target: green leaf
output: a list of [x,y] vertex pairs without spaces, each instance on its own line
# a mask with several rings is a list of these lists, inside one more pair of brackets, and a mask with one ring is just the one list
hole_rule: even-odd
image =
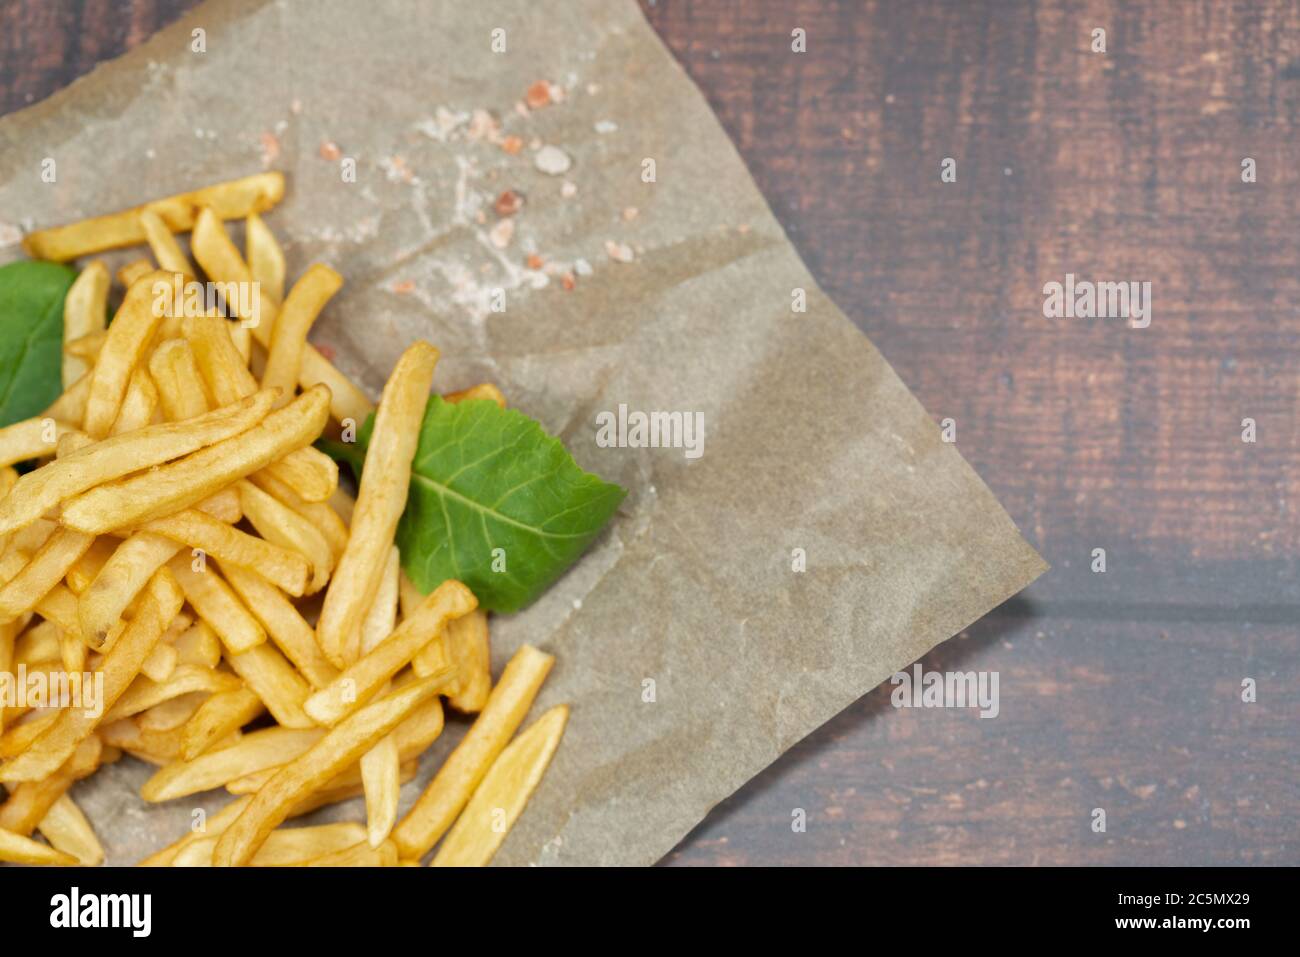
[[0,267],[0,427],[40,414],[61,394],[63,307],[65,296],[76,275],[74,270],[64,265],[41,261],[19,261]]
[[604,527],[626,495],[625,490],[580,469],[559,440],[546,434],[538,423],[514,409],[502,409],[489,399],[450,403],[434,395],[426,407],[407,505],[396,534],[403,566],[415,584],[426,593],[448,578],[459,579],[472,589],[484,608],[510,613],[529,605],[582,554]]

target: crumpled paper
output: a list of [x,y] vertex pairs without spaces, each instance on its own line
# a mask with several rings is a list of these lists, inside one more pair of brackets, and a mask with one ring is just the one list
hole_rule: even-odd
[[[710,809],[829,717],[1030,583],[1046,566],[873,346],[815,285],[702,97],[629,0],[534,2],[212,0],[140,47],[42,103],[0,121],[0,259],[17,258],[19,234],[270,167],[288,174],[287,200],[266,218],[287,247],[291,279],[316,260],[336,267],[347,281],[312,334],[374,396],[404,345],[422,336],[443,350],[435,386],[444,392],[489,379],[566,443],[582,466],[629,488],[629,498],[600,542],[531,610],[492,622],[495,669],[525,640],[557,655],[558,662],[532,713],[563,701],[573,706],[568,732],[545,779],[496,859],[501,864],[651,864],[672,848]],[[151,769],[125,759],[75,789],[115,864],[131,863],[185,833],[194,808],[221,806],[222,792],[150,807],[136,793]],[[703,455],[689,459],[682,449],[598,447],[596,415],[627,408],[703,414]],[[404,794],[404,810],[467,724],[454,719]],[[492,206],[507,188],[524,198],[511,234]],[[320,814],[361,819],[359,800]],[[44,159],[55,160],[56,182],[41,180]],[[792,309],[799,288],[808,297],[805,313]]]

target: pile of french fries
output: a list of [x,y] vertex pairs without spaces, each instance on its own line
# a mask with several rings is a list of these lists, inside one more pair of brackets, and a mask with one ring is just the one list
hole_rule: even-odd
[[[119,270],[124,295],[110,325],[105,322],[112,277],[101,260],[84,265],[65,300],[64,393],[43,415],[0,429],[0,672],[103,682],[100,708],[0,706],[0,860],[36,864],[98,864],[105,855],[89,823],[68,794],[74,783],[126,754],[158,767],[141,791],[147,802],[172,801],[221,787],[234,799],[144,865],[415,865],[440,842],[434,865],[482,865],[490,860],[533,792],[563,734],[568,708],[554,707],[516,736],[554,660],[531,646],[522,646],[492,685],[487,617],[466,585],[448,580],[425,596],[402,574],[395,539],[438,351],[418,341],[402,354],[376,405],[307,341],[308,331],[343,280],[326,265],[311,266],[285,295],[285,256],[261,215],[284,195],[282,175],[266,173],[171,197],[126,211],[28,235],[24,245],[34,257],[65,261],[143,243],[152,254]],[[413,806],[399,819],[399,790],[443,728],[443,701],[477,718]],[[320,435],[376,417],[356,500],[340,487],[337,465],[311,445]],[[226,316],[211,308],[157,309],[160,283],[179,289],[201,276],[255,296],[226,295],[227,311],[241,301],[245,314]],[[366,821],[289,827],[291,818],[362,795]],[[445,398],[506,400],[487,384]],[[228,236],[225,220],[245,220],[244,252]],[[20,476],[14,465],[34,460],[40,465]],[[176,238],[190,233],[188,254]]]

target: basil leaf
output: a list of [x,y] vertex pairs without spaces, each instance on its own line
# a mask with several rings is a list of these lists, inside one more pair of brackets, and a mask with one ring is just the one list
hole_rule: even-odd
[[61,378],[64,298],[76,275],[74,270],[64,265],[41,261],[19,261],[0,267],[0,427],[38,415],[57,399],[63,390]]
[[[625,497],[627,491],[580,469],[559,440],[546,434],[538,423],[514,409],[502,409],[488,399],[449,403],[434,395],[426,406],[406,507],[396,534],[404,570],[424,594],[451,577],[469,586],[485,609],[510,613],[529,605],[587,549]],[[373,414],[359,431],[355,443],[320,440],[316,446],[351,467],[358,480],[373,427]]]

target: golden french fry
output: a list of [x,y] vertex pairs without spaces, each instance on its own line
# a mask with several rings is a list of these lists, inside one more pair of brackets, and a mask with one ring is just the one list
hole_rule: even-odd
[[280,388],[285,402],[295,393],[300,377],[301,358],[311,326],[327,302],[342,287],[342,276],[327,266],[315,263],[300,277],[283,303],[274,325],[265,368],[262,377],[263,386]]
[[296,759],[283,766],[252,799],[245,811],[232,823],[219,840],[213,856],[214,864],[224,866],[245,864],[252,858],[269,833],[285,820],[295,806],[356,760],[403,721],[415,707],[435,694],[438,686],[437,680],[427,679],[414,682],[363,708],[332,729],[313,747]]
[[60,659],[66,672],[70,674],[80,673],[85,670],[88,651],[87,647],[78,634],[60,631]]
[[348,526],[328,502],[308,502],[268,470],[264,470],[251,475],[249,481],[300,515],[326,538],[335,562],[347,545]]
[[[175,648],[164,639],[156,645],[141,667],[141,677],[157,684],[165,683],[171,678],[177,667],[179,655]],[[83,653],[86,646],[81,642]],[[79,668],[70,668],[69,670],[82,670]],[[119,700],[119,707],[123,704]],[[67,662],[65,658],[65,667]]]
[[96,681],[102,675],[102,709],[80,708],[64,709],[43,733],[35,739],[27,750],[0,767],[0,782],[38,780],[54,772],[96,728],[105,712],[110,710],[138,675],[141,665],[181,607],[183,596],[174,579],[164,568],[154,575],[135,616],[123,632],[115,646],[104,658],[96,674]]
[[66,793],[73,783],[93,773],[99,765],[103,746],[99,738],[93,734],[77,745],[72,755],[52,774],[40,780],[24,782],[11,786],[8,799],[0,808],[0,828],[24,836],[30,836],[56,801]]
[[[316,866],[316,861],[332,859],[345,851],[352,852],[340,859],[346,862],[357,860],[358,864],[346,866],[362,866],[359,857],[353,849],[364,837],[364,830],[352,821],[310,827],[278,828],[270,833],[248,865],[255,867]],[[172,865],[178,867],[212,867],[212,854],[217,841],[217,837],[207,837],[193,842],[174,857]]]
[[271,297],[270,291],[255,283],[253,275],[238,250],[229,237],[220,218],[211,210],[202,209],[196,217],[191,238],[191,249],[196,259],[212,281],[237,284],[254,292],[255,301],[244,304],[237,301],[228,305],[245,307],[238,317],[254,330],[263,325],[271,327],[279,310],[279,301]]
[[[351,421],[357,428],[375,408],[365,395],[314,347],[307,343],[302,352],[299,384],[305,391],[317,385],[328,386],[331,396],[331,413],[338,422]],[[254,276],[220,223],[210,218],[196,227],[191,243],[195,256],[204,270],[213,280],[221,282],[250,282]],[[265,348],[270,349],[278,300],[272,299],[267,290],[263,290],[258,305],[261,320],[252,327],[253,337]]]
[[183,726],[211,696],[208,692],[198,691],[180,695],[160,703],[139,714],[136,720],[141,732],[162,732],[175,731]]
[[[428,596],[414,615],[408,618],[372,651],[345,669],[333,683],[312,695],[305,704],[306,713],[320,724],[333,725],[354,711],[370,698],[409,661],[417,651],[435,637],[449,619],[466,614],[478,605],[472,593],[460,582],[449,579]],[[437,683],[441,689],[455,673],[449,666],[441,672]]]
[[[222,318],[213,316],[185,317],[182,324],[185,340],[189,345],[207,390],[219,404],[228,404],[257,391],[257,381],[248,369],[231,336],[232,323]],[[287,401],[293,396],[281,396]]]
[[383,738],[361,758],[360,764],[365,800],[367,820],[367,837],[370,847],[377,848],[387,839],[396,821],[400,794],[400,756],[396,739],[392,733]]
[[117,271],[117,280],[121,286],[128,288],[136,281],[154,270],[154,263],[147,257],[141,257],[124,265]]
[[302,555],[236,529],[195,509],[187,509],[143,524],[138,531],[163,535],[193,549],[199,549],[222,563],[257,570],[259,574],[290,595],[300,596],[304,593],[311,570],[310,564]]
[[67,584],[74,594],[80,595],[98,575],[120,544],[120,540],[110,536],[97,536],[84,554],[67,572]]
[[84,414],[90,391],[92,373],[88,372],[82,376],[45,410],[44,417],[68,424],[74,427],[79,427],[84,419]]
[[321,652],[315,640],[314,631],[298,610],[279,589],[255,572],[232,565],[223,567],[227,581],[262,625],[270,637],[314,688],[324,687],[336,678],[338,673]]
[[199,208],[209,207],[222,219],[240,218],[254,212],[264,212],[280,201],[284,191],[284,177],[278,172],[267,172],[168,197],[116,213],[31,233],[23,239],[23,248],[33,258],[63,262],[93,253],[137,244],[147,240],[139,215],[147,209],[156,212],[171,231],[182,232],[192,229]]
[[560,705],[549,710],[505,748],[493,763],[439,848],[430,866],[474,867],[487,865],[522,812],[528,800],[540,781],[563,735],[568,715],[568,706]]
[[7,426],[0,428],[0,468],[29,460],[54,455],[59,437],[73,427],[48,416],[22,420]]
[[202,825],[194,828],[189,834],[139,862],[137,866],[144,867],[170,866],[178,855],[194,843],[219,836],[243,811],[250,802],[252,798],[238,798],[225,806],[209,819],[202,819]]
[[108,723],[132,716],[176,697],[198,691],[218,693],[236,690],[241,686],[239,679],[227,673],[192,665],[176,666],[171,675],[164,681],[154,681],[141,674],[105,715],[103,720]]
[[153,255],[162,270],[172,273],[181,274],[187,277],[193,277],[196,273],[172,232],[156,210],[145,208],[139,215],[141,229]]
[[55,849],[73,857],[83,866],[99,866],[104,862],[105,853],[84,814],[68,794],[64,794],[51,807],[37,828]]
[[82,592],[74,610],[75,629],[90,647],[103,651],[110,649],[119,625],[128,607],[156,572],[165,565],[182,548],[179,544],[164,536],[143,533],[133,535],[121,543],[90,584]]
[[353,664],[362,654],[368,654],[393,632],[397,621],[399,598],[400,552],[395,544],[389,550],[375,595],[347,652],[347,661]]
[[0,861],[22,864],[35,865],[74,866],[78,863],[77,858],[31,839],[0,828]]
[[492,401],[500,407],[505,408],[507,404],[505,396],[497,386],[491,383],[483,383],[469,388],[445,394],[443,397],[445,401],[453,403],[475,400],[485,400]]
[[312,567],[312,577],[306,588],[306,594],[315,594],[328,582],[334,566],[333,552],[323,534],[301,515],[248,481],[237,484],[243,513],[263,538],[276,545],[296,552],[306,558]]
[[264,643],[240,654],[227,653],[227,663],[259,697],[279,724],[289,728],[307,728],[315,725],[302,708],[312,689],[279,651],[270,643]]
[[0,624],[12,621],[22,614],[33,609],[42,597],[61,580],[89,548],[95,536],[61,528],[52,534],[21,571],[0,587]]
[[315,388],[304,393],[286,407],[272,413],[244,434],[212,445],[146,473],[87,491],[64,504],[61,521],[66,525],[96,535],[183,509],[293,450],[304,447],[319,435],[328,413],[328,390]]
[[238,743],[226,748],[201,755],[192,760],[174,763],[159,770],[142,786],[141,795],[146,801],[159,802],[201,792],[225,785],[229,781],[250,772],[285,765],[307,751],[325,735],[322,729],[293,729],[274,727],[246,733]]
[[266,467],[264,471],[286,485],[305,501],[315,503],[323,503],[329,499],[338,485],[338,466],[331,458],[313,447],[307,446],[287,455]]
[[385,841],[376,848],[364,842],[357,844],[350,848],[317,857],[311,860],[304,862],[304,866],[315,867],[392,867],[398,864],[398,850],[392,841]]
[[107,317],[107,306],[110,278],[108,270],[103,262],[96,260],[88,264],[78,275],[66,295],[64,303],[64,335],[65,353],[62,366],[62,383],[66,390],[90,370],[90,364],[83,359],[69,354],[68,347],[72,342],[104,330]]
[[416,449],[438,352],[428,343],[416,342],[401,355],[381,397],[367,454],[368,467],[362,476],[348,543],[327,591],[317,627],[318,640],[328,658],[340,667],[346,663],[346,645],[370,605],[379,582],[382,559],[392,544],[396,527],[405,506],[410,480],[410,468]]
[[0,503],[0,533],[22,527],[71,497],[134,472],[152,467],[239,436],[266,419],[274,393],[261,392],[230,406],[180,422],[155,425],[93,443],[22,476],[9,494]]
[[181,757],[187,761],[193,760],[208,750],[217,742],[225,738],[259,716],[264,709],[261,698],[251,690],[246,687],[233,691],[216,694],[207,700],[182,728]]
[[461,812],[491,765],[520,725],[554,662],[554,657],[524,644],[510,660],[483,710],[416,803],[393,831],[393,838],[403,859],[418,859],[433,847]]
[[457,670],[457,676],[448,693],[448,703],[461,713],[470,714],[481,712],[491,691],[489,632],[486,613],[479,608],[473,612],[450,622],[445,630],[443,646]]
[[107,436],[118,414],[132,372],[139,363],[157,328],[163,312],[156,308],[156,285],[170,282],[169,274],[159,271],[151,271],[138,279],[129,287],[122,303],[108,329],[108,334],[91,373],[91,384],[82,424],[83,430],[94,438],[101,439]]
[[196,570],[187,556],[179,554],[169,563],[169,567],[194,610],[216,633],[226,648],[233,654],[243,653],[266,641],[266,633],[214,567],[202,566],[202,570]]
[[151,378],[143,367],[137,367],[131,375],[127,389],[117,416],[110,430],[110,435],[119,435],[141,429],[150,423],[158,407],[159,397],[158,391]]
[[193,623],[172,642],[178,653],[178,664],[190,664],[210,668],[216,668],[221,658],[222,652],[220,641],[207,623],[200,620]]
[[89,370],[107,338],[107,332],[102,329],[76,338],[70,339],[65,338],[64,350],[65,358],[70,357],[82,360],[82,370],[67,385],[73,384]]
[[188,341],[182,338],[166,339],[154,351],[149,360],[149,370],[158,389],[164,416],[172,422],[193,418],[205,414],[210,407],[193,353]]
[[[260,215],[255,212],[248,215],[245,222],[245,256],[254,280],[276,301],[283,301],[286,269],[285,256],[279,243]],[[292,386],[297,385],[296,379]]]

